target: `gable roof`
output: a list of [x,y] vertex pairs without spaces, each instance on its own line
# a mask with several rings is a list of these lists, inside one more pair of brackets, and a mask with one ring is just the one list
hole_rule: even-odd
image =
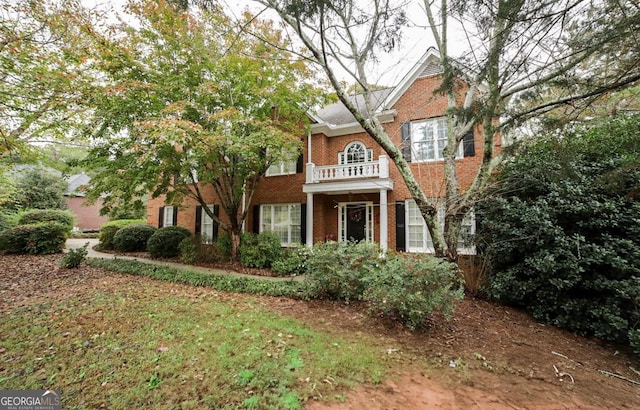
[[390,95],[388,95],[382,106],[384,108],[391,109],[400,98],[417,79],[424,76],[437,74],[442,72],[442,68],[440,64],[440,54],[434,47],[430,47],[420,59],[409,71],[403,78]]
[[77,196],[85,196],[84,192],[87,186],[91,179],[86,173],[72,175],[67,178],[68,187],[65,195],[68,196],[72,195]]
[[[341,101],[337,102],[324,107],[315,113],[316,120],[326,123],[336,125],[343,125],[352,123],[356,121],[352,114]],[[371,95],[374,110],[377,111],[381,105],[392,92],[395,88],[386,88],[381,90],[373,91]],[[358,108],[359,112],[364,113],[365,105],[364,97],[361,93],[350,97],[351,102]]]
[[[420,59],[405,75],[397,86],[371,92],[372,103],[375,114],[381,122],[391,122],[397,113],[393,110],[393,106],[415,81],[419,77],[437,74],[442,72],[439,53],[435,48],[430,47]],[[315,122],[311,127],[313,133],[323,133],[328,136],[343,135],[350,133],[363,131],[352,114],[340,100],[309,115]],[[365,106],[363,94],[359,94],[349,97],[361,113],[364,113]]]

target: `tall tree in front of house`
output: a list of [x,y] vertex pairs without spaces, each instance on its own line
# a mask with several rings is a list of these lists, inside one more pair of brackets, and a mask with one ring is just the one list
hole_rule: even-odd
[[[635,1],[542,0],[440,1],[419,1],[426,12],[422,20],[430,30],[442,64],[441,86],[436,92],[446,99],[447,144],[443,151],[443,167],[445,178],[444,223],[440,224],[437,217],[439,202],[425,196],[400,148],[385,130],[376,116],[376,107],[372,99],[375,80],[369,78],[369,68],[381,54],[393,49],[400,39],[401,28],[407,21],[405,1],[375,0],[364,2],[357,0],[256,0],[266,7],[276,11],[309,50],[308,57],[322,67],[340,99],[362,127],[386,152],[399,170],[429,229],[437,255],[456,261],[458,236],[463,217],[471,209],[488,182],[488,177],[500,159],[494,150],[495,139],[526,121],[537,118],[559,106],[581,107],[600,95],[632,85],[640,79],[640,67],[636,36],[640,25],[640,11]],[[471,129],[483,145],[482,161],[471,186],[466,190],[460,186],[456,166],[457,148]],[[361,87],[365,102],[364,111],[353,104],[339,76],[344,72]],[[451,29],[453,23],[460,27],[468,42],[464,54],[457,56],[451,53]],[[594,56],[614,62],[606,70],[590,71],[584,67]],[[425,95],[425,105],[434,96]],[[420,16],[410,16],[420,22]]]
[[[298,158],[305,111],[318,102],[319,89],[310,82],[313,74],[306,64],[284,50],[291,46],[278,29],[271,24],[247,15],[244,23],[279,48],[270,47],[255,38],[234,30],[221,9],[191,12],[180,9],[164,1],[131,1],[128,11],[138,20],[135,25],[119,24],[101,36],[96,29],[91,32],[99,62],[95,69],[104,73],[104,96],[93,101],[96,108],[92,136],[98,144],[91,152],[85,163],[98,171],[92,181],[91,198],[105,194],[104,203],[107,209],[113,204],[133,201],[147,191],[154,197],[166,195],[166,204],[177,206],[186,198],[193,198],[211,218],[232,235],[233,258],[238,257],[240,235],[248,210],[242,203],[250,203],[257,186],[269,167],[281,161]],[[208,207],[213,192],[226,217],[222,219]]]

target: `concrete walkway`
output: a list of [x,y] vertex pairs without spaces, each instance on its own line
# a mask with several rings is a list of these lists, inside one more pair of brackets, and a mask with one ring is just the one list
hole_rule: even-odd
[[131,260],[154,265],[179,269],[184,269],[197,272],[223,276],[241,277],[269,281],[288,281],[292,280],[301,281],[304,277],[273,277],[245,274],[228,270],[207,268],[193,265],[136,257],[99,252],[93,249],[100,241],[97,239],[69,238],[66,242],[66,249],[75,249],[83,247],[88,242],[89,244],[87,257],[91,258],[108,259],[114,259]]

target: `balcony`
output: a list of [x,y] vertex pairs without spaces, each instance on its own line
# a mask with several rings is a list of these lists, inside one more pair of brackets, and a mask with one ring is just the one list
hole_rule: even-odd
[[393,183],[389,177],[389,163],[386,155],[380,155],[378,160],[360,163],[346,164],[338,164],[322,166],[317,166],[312,163],[307,163],[306,170],[306,182],[303,191],[309,193],[318,193],[322,192],[327,193],[336,194],[348,192],[376,192],[382,189],[389,190],[393,188]]

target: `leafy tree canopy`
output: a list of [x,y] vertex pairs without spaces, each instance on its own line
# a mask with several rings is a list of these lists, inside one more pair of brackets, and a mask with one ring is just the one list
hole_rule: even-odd
[[211,215],[225,229],[238,236],[246,213],[241,213],[243,192],[249,202],[260,179],[273,163],[297,157],[300,147],[300,138],[304,133],[305,112],[320,101],[322,93],[312,81],[314,74],[306,63],[285,50],[291,46],[274,24],[245,14],[243,23],[281,47],[268,46],[260,40],[235,30],[221,8],[193,13],[179,9],[163,1],[131,1],[128,10],[138,20],[135,25],[120,24],[101,34],[97,30],[87,31],[92,37],[96,62],[94,68],[104,74],[104,91],[91,102],[96,108],[91,135],[98,144],[85,162],[97,170],[91,197],[106,193],[105,202],[107,209],[117,201],[131,202],[148,191],[155,197],[166,194],[168,203],[178,204],[187,196],[203,204],[207,203],[207,191],[215,193],[230,222]]
[[16,191],[13,196],[14,202],[12,207],[20,209],[66,209],[65,196],[67,188],[67,183],[60,174],[52,170],[40,167],[28,167],[18,171],[13,171],[9,173],[15,180],[15,187]]

